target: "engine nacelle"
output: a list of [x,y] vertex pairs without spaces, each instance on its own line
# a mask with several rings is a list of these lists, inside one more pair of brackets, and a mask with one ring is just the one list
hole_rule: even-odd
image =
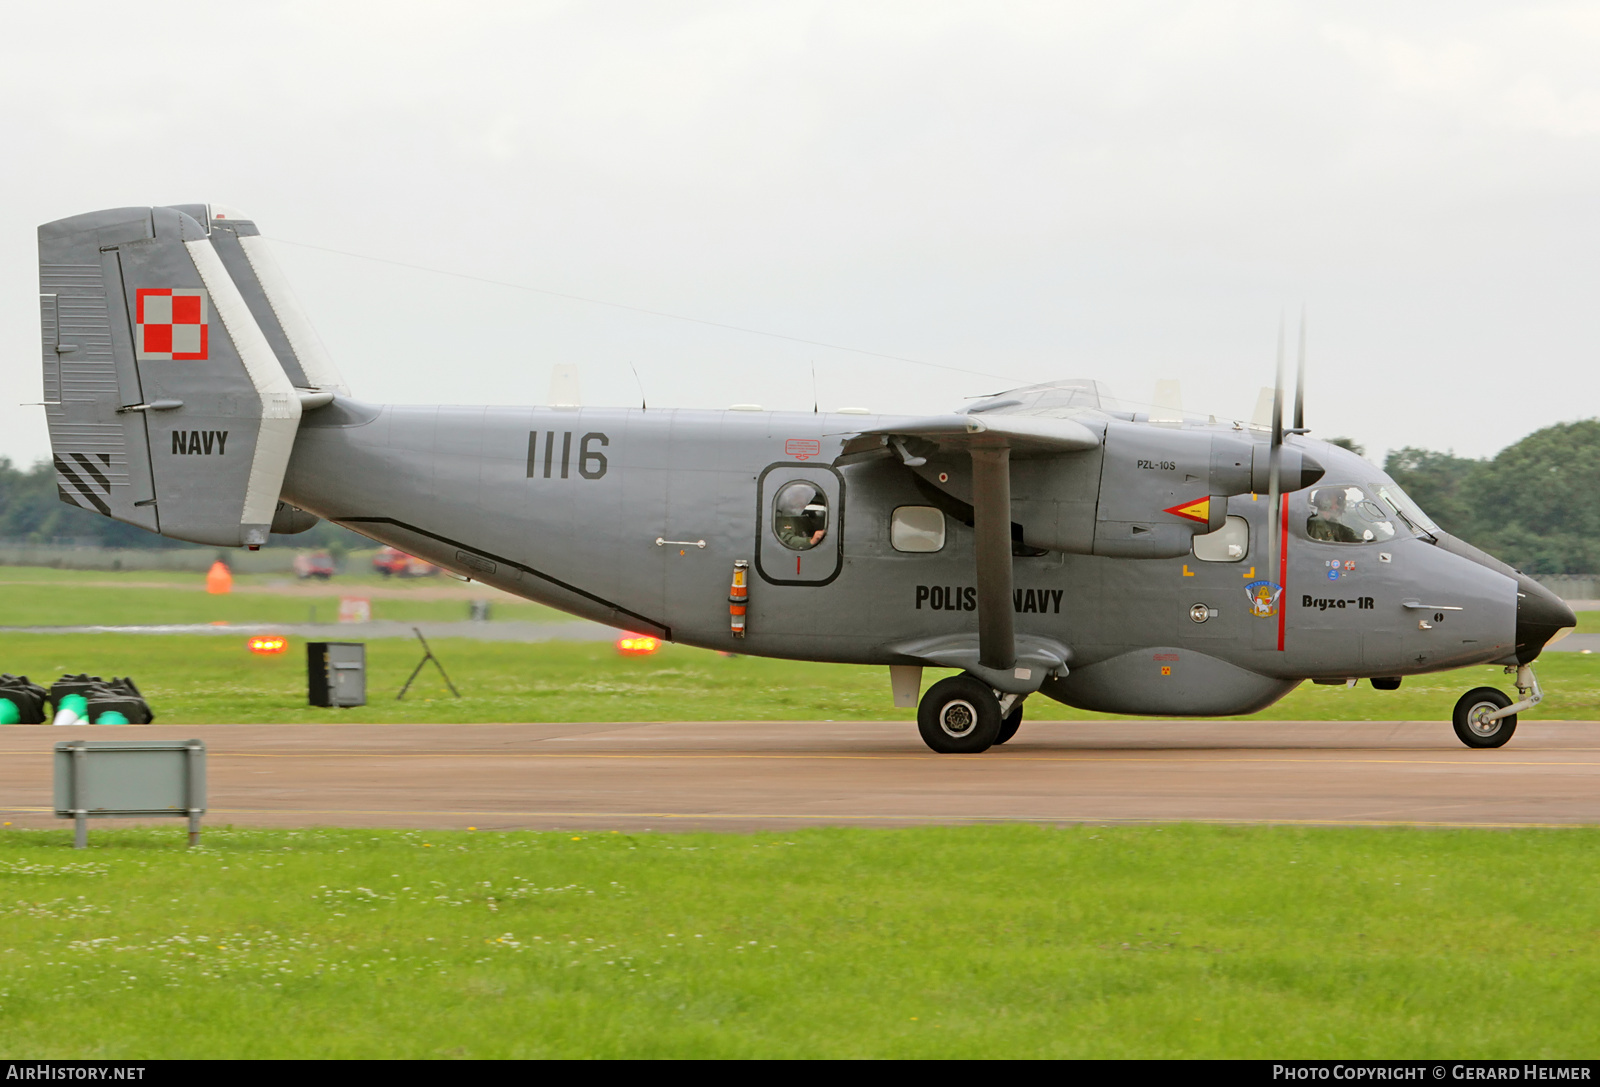
[[[1189,553],[1194,536],[1222,528],[1228,496],[1269,492],[1271,443],[1247,433],[1163,426],[1113,419],[1106,422],[1102,446],[1077,452],[1034,454],[1016,450],[1010,459],[1013,539],[1023,546],[1071,553],[1136,558],[1172,558]],[[931,499],[942,498],[947,513],[972,524],[970,458],[954,451],[932,452],[914,467]],[[1298,447],[1286,445],[1279,450],[1279,490],[1287,492],[1309,486],[1322,476],[1322,467]]]

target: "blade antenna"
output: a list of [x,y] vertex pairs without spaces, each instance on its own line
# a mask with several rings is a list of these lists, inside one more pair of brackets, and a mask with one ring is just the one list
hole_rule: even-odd
[[1296,390],[1292,433],[1301,434],[1307,433],[1304,418],[1304,402],[1306,379],[1306,346],[1307,334],[1305,309],[1303,305],[1301,315]]
[[641,395],[641,411],[647,410],[646,398],[643,386],[635,364],[630,361],[630,369],[632,370],[640,389]]
[[811,371],[813,382],[814,414],[820,414],[819,403],[819,397],[817,389],[817,380],[814,360],[811,360]]

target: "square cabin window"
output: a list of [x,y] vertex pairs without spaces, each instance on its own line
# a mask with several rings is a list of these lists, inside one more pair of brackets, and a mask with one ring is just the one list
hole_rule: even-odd
[[1194,536],[1192,549],[1195,558],[1209,562],[1239,562],[1247,556],[1249,549],[1249,523],[1244,517],[1230,515],[1226,519],[1224,526],[1214,532]]
[[944,514],[936,508],[925,506],[904,506],[894,509],[891,521],[891,543],[894,549],[901,552],[922,553],[938,552],[944,547],[946,532]]

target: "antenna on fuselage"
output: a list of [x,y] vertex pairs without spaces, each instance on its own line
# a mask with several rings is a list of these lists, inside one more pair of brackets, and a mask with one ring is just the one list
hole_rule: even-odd
[[635,376],[636,382],[639,386],[641,394],[641,411],[647,411],[647,406],[645,392],[642,384],[642,380],[639,375],[636,366],[630,360],[630,368]]
[[819,414],[820,410],[819,405],[819,399],[816,372],[814,360],[811,360],[811,373],[813,381],[814,414]]

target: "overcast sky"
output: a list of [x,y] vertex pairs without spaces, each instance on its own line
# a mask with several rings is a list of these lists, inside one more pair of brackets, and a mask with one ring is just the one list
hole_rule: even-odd
[[[969,396],[1056,377],[1099,377],[1127,401],[1149,401],[1157,379],[1180,378],[1186,409],[1246,418],[1272,373],[1279,314],[1310,310],[1308,422],[1318,436],[1353,436],[1373,456],[1406,444],[1487,456],[1536,428],[1600,412],[1600,4],[1377,3],[760,3],[146,3],[7,4],[0,63],[7,168],[0,177],[0,454],[26,464],[49,450],[40,399],[35,226],[101,207],[207,201],[240,207],[258,221],[357,396],[377,402],[545,403],[553,364],[577,364],[586,403],[667,406],[811,409],[844,406],[913,412],[948,410]],[[791,337],[763,336],[476,281],[465,275]],[[437,269],[415,270],[305,246]]]

